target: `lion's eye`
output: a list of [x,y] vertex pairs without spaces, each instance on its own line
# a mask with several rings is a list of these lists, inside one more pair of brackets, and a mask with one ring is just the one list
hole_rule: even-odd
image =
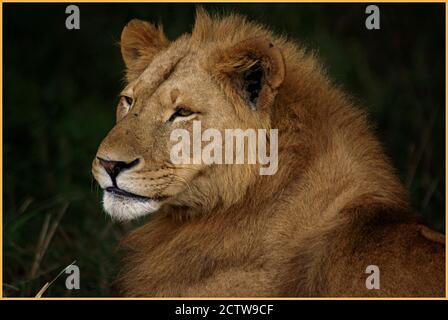
[[127,96],[123,96],[125,95],[121,96],[121,100],[123,104],[127,106],[128,108],[132,106],[133,102],[133,100],[131,97]]
[[181,117],[186,117],[190,116],[194,114],[194,112],[184,107],[178,107],[174,113],[171,116],[168,121],[171,122],[173,122],[176,118]]

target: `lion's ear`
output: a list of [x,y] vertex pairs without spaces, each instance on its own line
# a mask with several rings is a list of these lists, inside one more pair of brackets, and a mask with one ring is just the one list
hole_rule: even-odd
[[169,42],[165,36],[162,29],[155,26],[147,22],[136,19],[132,19],[123,29],[120,43],[122,56],[126,66],[127,70],[126,76],[129,81],[135,78],[142,73],[152,60],[155,55],[169,45]]
[[230,83],[230,87],[254,110],[262,110],[272,105],[278,90],[284,79],[285,73],[285,68],[283,58],[281,52],[273,43],[263,37],[258,37],[245,40],[225,50],[218,52],[213,60],[215,72],[217,72],[221,79]]

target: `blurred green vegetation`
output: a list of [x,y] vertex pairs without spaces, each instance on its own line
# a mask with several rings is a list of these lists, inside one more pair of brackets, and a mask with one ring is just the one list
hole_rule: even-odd
[[[56,280],[44,295],[49,296],[107,296],[112,294],[111,284],[117,265],[114,246],[123,233],[133,226],[112,224],[102,211],[100,194],[90,174],[90,166],[99,143],[114,123],[114,110],[122,83],[123,67],[117,43],[123,26],[133,17],[163,23],[167,36],[174,38],[190,30],[194,20],[194,4],[81,4],[81,29],[68,31],[65,27],[65,4],[3,4],[4,66],[4,95],[3,108],[4,122],[3,239],[4,295],[9,296],[33,296],[65,267],[75,260],[81,271],[81,290],[66,291],[64,276]],[[366,5],[354,4],[213,4],[204,6],[212,12],[239,12],[301,42],[317,52],[333,79],[358,100],[370,113],[378,135],[410,193],[413,206],[432,227],[444,232],[445,216],[444,196],[445,192],[445,106],[445,13],[444,4],[381,5],[381,30],[369,31],[364,27]]]

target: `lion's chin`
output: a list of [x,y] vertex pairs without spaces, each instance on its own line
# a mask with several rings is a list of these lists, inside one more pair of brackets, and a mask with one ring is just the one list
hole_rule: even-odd
[[111,216],[113,220],[119,221],[123,221],[132,220],[146,215],[152,213],[156,211],[160,208],[161,204],[160,202],[152,199],[137,199],[129,197],[112,194],[112,193],[105,191],[103,197],[103,206],[105,211]]

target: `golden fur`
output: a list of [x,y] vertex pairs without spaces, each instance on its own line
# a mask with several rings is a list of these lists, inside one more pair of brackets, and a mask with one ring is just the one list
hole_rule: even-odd
[[[165,199],[160,210],[154,213],[146,224],[129,234],[121,243],[126,254],[117,283],[120,294],[130,296],[445,296],[445,250],[443,237],[419,224],[411,213],[404,190],[368,125],[365,114],[330,81],[314,56],[295,43],[239,16],[213,17],[199,9],[193,31],[172,42],[167,40],[160,29],[146,22],[134,20],[123,30],[121,43],[128,84],[124,92],[131,91],[136,104],[129,112],[118,106],[116,125],[101,144],[97,156],[127,162],[139,158],[143,160],[129,173],[129,184],[137,194]],[[198,110],[203,128],[279,128],[279,172],[271,176],[258,176],[257,165],[205,165],[171,166],[167,148],[169,132],[161,123],[172,111],[176,100]],[[256,64],[264,71],[263,81],[255,111],[251,110],[240,91],[245,72]],[[381,289],[368,290],[365,285],[367,265],[377,265],[381,272]],[[99,163],[95,159],[92,172],[99,179]],[[180,124],[191,129],[189,123]]]

